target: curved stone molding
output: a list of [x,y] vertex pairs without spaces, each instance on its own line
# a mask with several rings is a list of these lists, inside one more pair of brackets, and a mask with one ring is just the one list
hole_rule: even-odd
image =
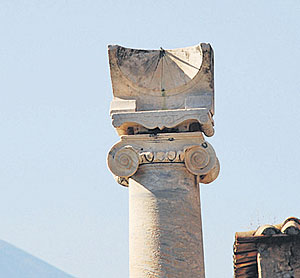
[[130,146],[125,146],[117,151],[116,152],[114,148],[111,150],[108,156],[108,165],[110,169],[113,174],[119,177],[129,177],[133,175],[137,170],[139,166],[139,156],[137,152]]
[[205,175],[201,175],[200,178],[200,183],[208,184],[214,181],[218,176],[220,171],[220,166],[218,158],[215,166],[214,168],[209,171],[209,173]]
[[201,130],[205,135],[209,137],[213,136],[214,132],[213,124],[212,119],[209,112],[207,108],[190,108],[190,109],[159,111],[128,112],[116,113],[112,114],[112,124],[117,130],[120,135],[122,134],[127,135],[127,130],[128,126],[132,126],[137,125],[141,126],[147,129],[153,129],[158,128],[161,130],[164,128],[174,128],[186,122],[191,122],[196,121],[201,125]]
[[164,151],[156,152],[144,152],[140,153],[140,164],[157,163],[173,163],[184,162],[184,152],[182,151],[176,151],[170,150],[172,151],[162,152]]
[[196,146],[191,148],[186,151],[185,160],[185,162],[186,166],[191,173],[198,175],[202,174],[206,174],[207,170],[202,169],[206,169],[208,164],[209,164],[210,159],[209,155],[204,149],[199,146]]
[[213,149],[210,144],[206,142],[201,145],[198,145],[190,147],[185,150],[185,163],[186,167],[192,174],[197,175],[205,175],[209,174],[210,171],[216,167],[217,162],[217,158]]

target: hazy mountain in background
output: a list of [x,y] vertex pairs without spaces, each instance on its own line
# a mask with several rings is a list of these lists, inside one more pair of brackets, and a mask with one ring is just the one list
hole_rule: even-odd
[[1,240],[0,241],[0,277],[3,278],[74,278],[74,277],[39,259],[6,242]]

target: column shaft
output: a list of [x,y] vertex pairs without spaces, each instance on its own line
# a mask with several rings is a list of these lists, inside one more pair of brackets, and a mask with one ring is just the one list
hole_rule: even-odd
[[183,163],[154,163],[150,164],[141,165],[138,170],[129,180],[129,228],[130,278],[164,278],[168,277],[173,278],[204,278],[204,264],[200,200],[199,187],[195,176],[189,172],[187,170]]

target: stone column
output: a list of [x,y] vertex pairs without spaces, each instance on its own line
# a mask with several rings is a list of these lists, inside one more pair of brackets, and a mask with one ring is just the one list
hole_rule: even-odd
[[168,165],[160,164],[156,164],[142,165],[134,176],[129,180],[129,229],[130,237],[129,241],[130,245],[130,277],[204,277],[203,250],[200,206],[199,195],[199,188],[194,176],[186,170],[185,165],[173,163]]
[[[121,137],[120,141],[112,147],[108,155],[108,166],[119,184],[129,187],[129,228],[130,278],[182,278],[205,277],[200,202],[199,183],[209,183],[217,178],[219,171],[219,163],[213,148],[205,139],[203,135],[212,136],[214,132],[212,119],[213,105],[212,51],[209,45],[203,45],[192,48],[175,50],[142,51],[113,46],[109,48],[111,72],[114,94],[114,99],[111,106],[111,114],[114,126]],[[200,68],[195,71],[195,65]]]
[[214,151],[210,144],[204,140],[202,133],[195,132],[193,133],[174,133],[151,135],[132,135],[122,136],[122,140],[113,147],[108,156],[108,164],[112,172],[118,177],[118,181],[124,185],[129,185],[129,218],[130,274],[130,278],[157,277],[204,277],[204,263],[201,218],[199,186],[199,182],[208,183],[217,177],[219,169],[218,161]]

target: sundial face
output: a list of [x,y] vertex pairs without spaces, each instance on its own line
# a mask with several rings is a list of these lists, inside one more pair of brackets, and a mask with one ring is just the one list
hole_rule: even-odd
[[154,92],[157,92],[158,95],[163,95],[169,91],[188,84],[197,74],[199,72],[202,62],[202,52],[201,47],[199,45],[191,47],[169,50],[142,50],[119,47],[116,54],[118,67],[124,76],[136,87]]

